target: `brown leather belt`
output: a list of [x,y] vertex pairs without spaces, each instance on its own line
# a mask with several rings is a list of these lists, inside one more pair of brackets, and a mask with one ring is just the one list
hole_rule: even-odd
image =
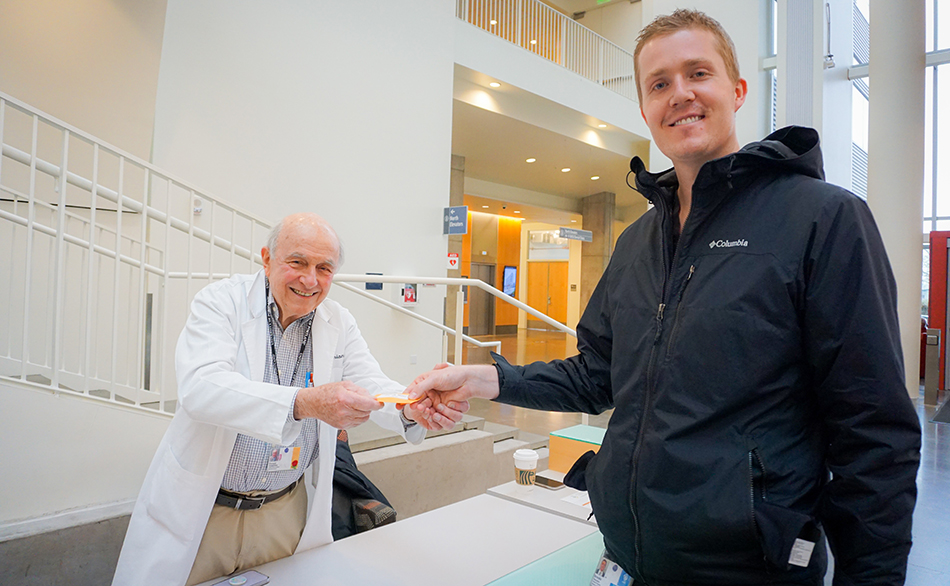
[[265,504],[276,500],[284,496],[293,490],[300,480],[300,479],[281,490],[272,494],[257,496],[252,497],[242,494],[220,489],[216,497],[215,503],[222,506],[242,510],[258,510]]

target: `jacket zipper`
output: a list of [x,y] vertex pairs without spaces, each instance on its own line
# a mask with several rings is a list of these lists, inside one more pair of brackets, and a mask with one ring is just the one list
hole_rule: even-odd
[[[758,540],[759,530],[755,512],[755,502],[758,500],[768,501],[765,486],[765,480],[766,470],[762,459],[756,447],[749,451],[750,499],[749,503],[754,537]],[[763,551],[763,561],[768,572],[772,574],[767,557]],[[759,488],[758,495],[756,489],[758,483]]]
[[[657,348],[662,332],[664,313],[669,284],[676,266],[685,230],[685,224],[676,245],[670,267],[663,285],[663,289],[656,317],[656,331],[648,364],[647,379],[648,386],[644,399],[637,439],[632,457],[632,475],[630,493],[631,512],[634,522],[634,547],[636,559],[636,571],[638,575],[638,580],[647,584],[642,571],[641,538],[637,513],[637,484],[639,457],[644,437],[648,409],[651,397],[656,386],[655,375],[655,370],[657,355]],[[666,230],[663,230],[661,243],[664,256],[666,256]],[[673,221],[679,221],[669,214],[668,210],[664,209],[664,213]]]
[[686,289],[695,271],[695,265],[691,265],[688,274],[680,291],[678,298],[676,310],[674,318],[674,323],[672,328],[667,350],[667,358],[668,360],[672,349],[673,343],[678,325],[680,312],[682,305]]

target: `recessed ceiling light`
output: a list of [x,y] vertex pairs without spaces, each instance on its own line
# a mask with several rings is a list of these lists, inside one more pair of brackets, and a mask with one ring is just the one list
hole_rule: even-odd
[[519,214],[522,212],[519,210],[515,210],[514,212],[515,214]]
[[535,45],[537,44],[537,40],[533,39],[530,42],[530,44]]
[[599,178],[601,177],[596,175],[591,177],[592,178],[590,179],[595,181],[601,179]]
[[490,25],[494,26],[495,25],[497,24],[497,21],[493,19],[491,20],[490,21]]
[[491,82],[489,85],[494,88],[497,88],[501,86],[501,84],[497,82]]
[[561,171],[563,173],[569,172],[572,170],[569,168],[562,168]]
[[537,160],[534,158],[528,158],[527,160],[526,158],[526,163],[533,163]]
[[571,220],[571,223],[575,223],[578,221],[574,220]]
[[487,205],[483,205],[482,207],[483,209],[487,209],[490,207]]
[[607,125],[602,123],[598,125],[598,127],[604,129],[602,128],[607,128]]

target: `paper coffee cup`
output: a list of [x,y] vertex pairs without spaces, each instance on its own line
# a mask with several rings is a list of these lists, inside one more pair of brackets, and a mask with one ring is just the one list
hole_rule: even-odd
[[529,449],[519,449],[514,452],[515,478],[517,484],[526,487],[532,487],[535,483],[535,477],[539,455],[536,451]]

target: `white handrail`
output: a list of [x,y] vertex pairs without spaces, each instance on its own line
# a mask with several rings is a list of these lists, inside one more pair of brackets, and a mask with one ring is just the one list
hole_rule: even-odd
[[574,330],[533,308],[491,286],[478,279],[438,277],[418,277],[373,275],[341,274],[334,275],[334,282],[354,282],[395,283],[418,283],[440,285],[475,286],[509,303],[557,329],[569,334],[573,337],[577,337]]
[[[458,335],[458,331],[409,310],[396,304],[360,289],[342,281],[335,281],[335,285],[374,301],[412,318],[442,330],[445,333],[451,335]],[[497,354],[500,353],[501,345],[500,341],[483,342],[465,334],[461,334],[462,339],[480,348],[494,347]],[[442,360],[446,362],[445,350],[443,350]],[[456,361],[460,361],[460,357],[455,357]],[[417,280],[413,282],[425,282]]]
[[[191,281],[174,281],[169,275],[197,269],[217,274],[261,267],[257,247],[271,227],[269,223],[219,200],[153,166],[0,91],[0,207],[0,235],[6,248],[0,258],[0,282],[6,282],[5,301],[0,308],[0,377],[60,392],[73,392],[95,400],[171,415],[176,397],[173,369],[174,336],[168,335],[183,323],[188,301],[195,292]],[[192,254],[184,255],[184,244],[206,247],[207,252],[194,268]],[[193,208],[194,197],[201,197],[208,212],[201,218]],[[114,203],[114,209],[102,208],[101,202]]]

